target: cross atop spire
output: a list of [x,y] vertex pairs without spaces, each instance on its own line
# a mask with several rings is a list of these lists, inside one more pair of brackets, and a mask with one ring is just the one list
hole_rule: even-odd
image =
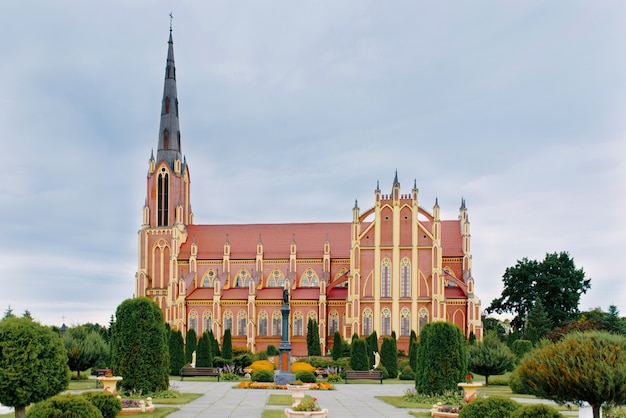
[[172,25],[173,17],[173,13],[171,12],[169,13],[170,21],[170,33],[172,30]]

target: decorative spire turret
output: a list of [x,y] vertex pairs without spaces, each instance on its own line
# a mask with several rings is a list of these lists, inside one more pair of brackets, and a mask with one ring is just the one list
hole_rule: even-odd
[[165,76],[158,141],[157,164],[162,160],[166,161],[173,170],[175,160],[181,161],[181,139],[179,126],[178,103],[176,81],[176,74],[171,25],[168,43],[168,51],[166,63]]

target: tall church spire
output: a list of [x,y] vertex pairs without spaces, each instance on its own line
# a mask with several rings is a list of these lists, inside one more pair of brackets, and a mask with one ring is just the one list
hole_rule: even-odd
[[166,161],[172,169],[174,166],[174,161],[181,161],[181,138],[179,126],[178,105],[176,82],[176,72],[174,58],[174,52],[172,36],[172,29],[170,25],[170,31],[168,43],[168,50],[165,73],[165,77],[160,122],[157,157],[157,164],[162,160]]

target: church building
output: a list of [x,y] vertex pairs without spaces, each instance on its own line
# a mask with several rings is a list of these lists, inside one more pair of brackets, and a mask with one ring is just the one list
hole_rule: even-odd
[[[481,339],[480,301],[474,292],[468,211],[462,199],[458,219],[441,219],[437,199],[429,211],[420,205],[416,181],[408,192],[402,193],[397,172],[388,193],[383,193],[377,184],[367,209],[362,210],[356,202],[345,222],[321,222],[265,224],[195,224],[191,205],[189,164],[182,153],[173,41],[170,29],[156,158],[153,152],[148,162],[147,191],[141,228],[138,233],[138,270],[136,274],[136,295],[150,298],[160,306],[169,325],[185,333],[193,327],[198,335],[211,329],[220,342],[226,328],[231,330],[233,345],[257,352],[270,345],[279,346],[283,331],[288,333],[294,356],[307,356],[306,329],[309,317],[317,321],[322,354],[330,350],[336,330],[348,341],[354,333],[364,337],[375,331],[380,338],[396,333],[398,348],[407,352],[411,329],[418,333],[427,322],[444,320],[456,324],[467,337],[472,332]],[[289,329],[282,329],[283,289],[287,289],[290,303]]]

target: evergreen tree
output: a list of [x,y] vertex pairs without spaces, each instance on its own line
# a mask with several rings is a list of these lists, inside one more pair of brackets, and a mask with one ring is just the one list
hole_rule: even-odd
[[416,365],[417,357],[416,359],[417,351],[417,345],[418,343],[416,334],[414,330],[412,330],[410,335],[409,346],[409,350],[408,354],[409,358],[409,363],[412,371],[415,372],[416,370]]
[[61,337],[49,328],[27,318],[18,318],[14,316],[6,316],[0,323],[0,404],[15,407],[15,418],[24,418],[26,406],[41,401],[57,394],[67,389],[70,378],[70,372],[67,364],[68,358]]
[[626,334],[626,328],[622,319],[619,315],[619,311],[615,305],[610,305],[608,313],[604,317],[602,321],[602,329],[615,334]]
[[467,373],[467,346],[462,333],[458,326],[447,322],[439,321],[426,324],[421,332],[417,353],[416,372],[416,391],[421,394],[435,395],[442,394],[446,391],[452,391],[457,390],[457,384],[463,381]]
[[339,331],[335,331],[334,335],[333,336],[333,346],[331,350],[331,352],[333,360],[337,360],[341,358],[343,353],[342,354],[343,349],[342,344],[342,339],[340,334]]
[[229,360],[233,358],[233,349],[232,344],[231,329],[227,328],[224,332],[222,344],[222,357],[225,359]]
[[475,344],[476,342],[476,337],[473,331],[470,331],[470,333],[468,339],[468,343],[470,346]]
[[528,392],[540,398],[553,400],[558,403],[587,401],[591,406],[594,418],[599,418],[602,404],[626,405],[626,337],[599,331],[589,331],[584,333],[574,332],[566,335],[559,341],[545,345],[533,351],[531,355],[525,356],[516,370],[521,383]]
[[212,367],[213,364],[212,345],[207,331],[205,331],[200,338],[198,343],[197,350],[197,367]]
[[370,369],[373,368],[375,360],[374,352],[379,352],[377,331],[373,331],[366,339],[367,349],[367,357],[368,355]]
[[150,393],[168,389],[170,368],[169,359],[169,351],[162,311],[156,303],[144,297],[126,300],[119,305],[116,311],[116,321],[112,326],[111,349],[111,365],[116,374],[124,377],[119,386],[128,391],[140,391],[144,393]]
[[526,326],[526,338],[534,344],[552,330],[552,322],[543,304],[539,298],[534,303],[528,314]]
[[369,363],[367,355],[367,344],[365,340],[361,338],[356,338],[358,339],[353,339],[351,346],[350,359],[350,368],[353,370],[369,370]]
[[183,339],[181,330],[171,330],[169,334],[169,345],[170,367],[170,375],[179,375],[181,370],[185,364],[184,340]]
[[309,317],[307,324],[307,336],[306,334],[307,348],[308,356],[320,356],[321,354],[320,342],[319,333],[319,327],[317,321]]
[[[186,363],[192,363],[193,356],[193,352],[197,351],[197,335],[195,329],[191,328],[187,331],[185,338],[185,355]],[[197,357],[197,352],[196,354]]]
[[384,337],[381,346],[381,363],[387,370],[390,378],[396,378],[398,375],[398,354],[395,341],[390,337]]
[[99,333],[91,330],[85,326],[77,326],[67,329],[63,338],[64,344],[68,358],[68,365],[71,370],[76,371],[80,381],[80,372],[88,369],[92,367],[102,358],[108,356],[109,352],[109,347]]
[[487,387],[489,376],[503,374],[512,365],[515,358],[513,354],[506,345],[500,341],[495,331],[488,331],[485,335],[483,341],[469,347],[468,362],[468,369],[472,372],[485,376]]
[[213,357],[219,356],[222,354],[221,353],[218,340],[216,339],[212,330],[209,330],[208,333],[209,339],[212,345],[212,351]]

